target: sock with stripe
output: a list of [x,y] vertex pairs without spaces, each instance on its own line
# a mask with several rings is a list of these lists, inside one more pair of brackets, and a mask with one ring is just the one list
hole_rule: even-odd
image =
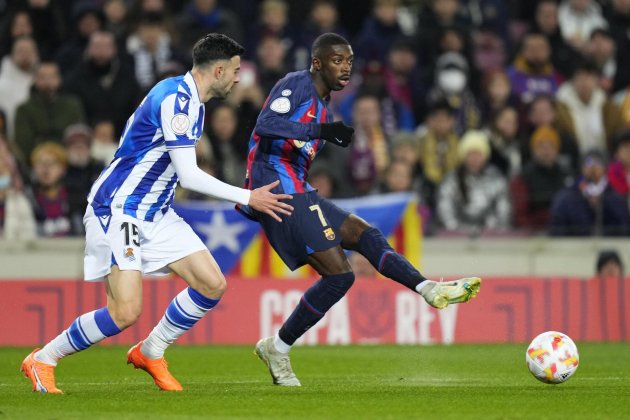
[[413,267],[406,258],[396,252],[389,244],[386,239],[378,229],[370,227],[361,234],[359,240],[356,250],[361,254],[383,275],[415,291],[419,291],[419,285],[427,279],[419,273],[417,269]]
[[180,337],[182,334],[191,328],[211,309],[218,304],[219,299],[212,299],[204,296],[200,293],[192,288],[188,287],[178,294],[171,302],[167,308],[163,317],[146,339],[144,341],[141,347],[141,352],[147,357],[151,359],[158,359],[162,357],[167,347]]
[[302,297],[298,305],[290,316],[285,322],[278,333],[278,339],[282,341],[274,343],[277,350],[283,353],[288,353],[291,345],[309,329],[319,321],[331,307],[343,297],[353,284],[354,280],[354,274],[350,272],[336,275],[324,276],[309,288]]
[[100,309],[81,315],[65,330],[58,336],[47,344],[38,352],[34,355],[35,359],[41,362],[55,366],[60,359],[69,355],[86,349],[107,337],[110,337],[121,332],[121,330],[114,322],[107,308],[105,307]]

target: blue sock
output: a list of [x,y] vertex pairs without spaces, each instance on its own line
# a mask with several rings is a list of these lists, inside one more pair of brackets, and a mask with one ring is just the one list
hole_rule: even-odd
[[383,275],[415,291],[417,286],[426,279],[420,274],[418,270],[411,265],[408,260],[394,250],[389,244],[386,239],[378,229],[371,227],[363,232],[360,236],[356,250],[361,254],[368,259],[371,264]]
[[306,291],[296,308],[280,329],[279,336],[285,344],[291,345],[309,329],[319,321],[331,307],[345,295],[352,285],[354,281],[354,273],[347,273],[322,277]]

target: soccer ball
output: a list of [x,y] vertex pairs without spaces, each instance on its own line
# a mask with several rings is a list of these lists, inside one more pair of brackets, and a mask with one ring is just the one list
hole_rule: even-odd
[[574,342],[566,335],[562,333],[554,331],[547,331],[534,338],[528,347],[526,354],[526,363],[531,373],[540,381],[550,384],[558,384],[566,381],[574,374],[577,369],[579,362],[579,357],[577,348]]

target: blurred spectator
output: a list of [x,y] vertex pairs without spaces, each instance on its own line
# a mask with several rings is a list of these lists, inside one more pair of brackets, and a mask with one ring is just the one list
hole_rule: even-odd
[[331,198],[335,196],[336,191],[336,187],[333,173],[323,164],[318,165],[314,164],[309,171],[308,179],[308,183],[317,190],[319,196],[326,198]]
[[522,146],[521,142],[518,136],[519,128],[518,115],[516,109],[510,106],[506,106],[495,113],[487,130],[491,148],[490,163],[498,168],[508,179],[520,173],[522,162],[521,152]]
[[386,168],[382,177],[380,192],[384,193],[397,192],[404,192],[411,191],[413,186],[413,167],[405,161],[400,160],[398,161],[391,161],[387,168]]
[[377,183],[378,179],[383,173],[389,162],[389,142],[383,130],[378,98],[372,95],[367,95],[358,96],[354,103],[353,110],[353,120],[355,131],[354,140],[348,148],[346,166],[348,170],[349,180],[354,188],[355,194],[362,195],[370,193]]
[[509,198],[507,182],[498,169],[488,163],[490,152],[490,145],[487,136],[482,131],[470,130],[463,137],[459,145],[460,166],[448,176],[441,185],[438,193],[437,210],[438,216],[443,226],[450,231],[460,231],[475,236],[484,230],[502,230],[510,227],[511,215],[511,206]]
[[90,153],[90,148],[93,136],[92,130],[86,124],[73,124],[66,129],[63,136],[63,141],[68,163],[65,175],[65,184],[67,192],[68,210],[71,223],[72,234],[76,236],[84,234],[83,218],[87,204],[87,198],[92,185],[96,180],[103,169],[103,164],[93,159]]
[[127,52],[133,57],[136,79],[142,91],[147,93],[150,88],[154,86],[163,70],[174,61],[187,61],[181,58],[172,45],[170,36],[166,30],[164,24],[164,16],[157,12],[147,12],[140,17],[136,30],[127,40],[126,45]]
[[558,89],[561,79],[550,60],[551,56],[551,51],[549,42],[544,35],[535,33],[529,33],[523,38],[521,48],[512,65],[508,68],[507,72],[511,82],[512,90],[523,105],[527,104],[536,96],[543,94],[554,95]]
[[557,131],[549,126],[541,126],[532,134],[529,146],[531,150],[532,160],[525,164],[521,175],[514,178],[511,184],[511,189],[515,223],[516,227],[536,231],[541,231],[547,228],[549,223],[550,209],[553,198],[558,191],[569,185],[572,179],[571,174],[559,164],[558,157],[560,146],[560,137]]
[[403,103],[395,100],[388,93],[385,77],[384,68],[381,63],[375,61],[367,63],[362,74],[363,82],[358,91],[346,94],[339,104],[336,110],[345,122],[349,124],[353,124],[353,106],[356,99],[359,96],[369,95],[378,98],[382,125],[387,136],[394,137],[399,130],[411,131],[415,129],[414,117],[412,110]]
[[403,39],[398,39],[391,47],[388,54],[387,65],[384,70],[384,77],[388,94],[394,101],[404,104],[405,107],[413,111],[416,118],[423,118],[425,103],[423,98],[425,97],[427,88],[424,84],[420,70],[417,65],[417,57],[413,47],[409,40]]
[[113,34],[99,31],[92,34],[86,52],[84,61],[80,65],[67,80],[67,89],[81,98],[88,121],[92,122],[106,117],[114,122],[117,134],[121,133],[127,119],[132,113],[138,102],[139,94],[139,88],[134,76],[133,69],[129,67],[126,60],[121,59],[118,53]]
[[117,41],[118,45],[123,45],[129,34],[130,24],[128,17],[128,3],[124,0],[105,0],[103,6],[103,11],[105,18],[105,24],[104,29],[114,34]]
[[[418,26],[419,30],[417,30],[419,58],[421,63],[433,63],[440,53],[440,48],[445,47],[444,42],[448,42],[444,36],[446,30],[451,30],[456,34],[462,35],[468,32],[468,27],[463,22],[461,18],[458,14],[460,7],[457,0],[434,0],[425,2],[425,6],[420,8],[420,12],[418,18]],[[462,50],[467,42],[463,41],[461,46]],[[441,42],[436,42],[436,40],[441,40]]]
[[309,15],[309,19],[305,26],[299,30],[297,44],[294,54],[294,69],[301,69],[308,68],[310,64],[310,51],[312,43],[319,35],[329,32],[333,32],[349,39],[349,34],[340,24],[336,0],[315,0],[312,5]]
[[571,79],[563,84],[557,93],[557,99],[568,107],[575,129],[576,137],[581,155],[590,150],[597,150],[609,155],[612,150],[612,136],[620,129],[622,124],[618,107],[612,101],[608,99],[605,92],[599,86],[599,73],[597,67],[589,61],[584,61],[574,67],[574,72]]
[[37,47],[32,37],[19,37],[14,42],[10,55],[3,57],[0,66],[0,109],[5,113],[7,121],[7,129],[8,137],[11,141],[13,137],[15,122],[15,114],[18,106],[28,99],[31,87],[39,59]]
[[9,150],[8,145],[4,136],[0,133],[0,238],[12,241],[28,240],[36,238],[36,226],[32,208],[32,203],[24,192],[20,176],[16,166],[16,161]]
[[455,129],[458,135],[469,129],[476,128],[480,125],[481,119],[481,114],[475,98],[469,86],[469,66],[466,60],[461,54],[449,52],[444,54],[439,57],[435,64],[435,84],[429,95],[429,104],[440,101],[446,101],[453,108],[455,117]]
[[210,32],[217,32],[225,34],[239,42],[243,42],[244,37],[240,21],[232,12],[221,7],[216,0],[191,0],[178,17],[176,24],[176,29],[179,36],[179,48],[183,51],[187,51],[191,49],[195,42],[205,35]]
[[64,183],[64,177],[67,166],[67,158],[63,147],[56,143],[42,143],[35,148],[31,156],[31,162],[33,169],[34,191],[37,207],[35,212],[38,224],[38,232],[40,236],[50,237],[67,236],[71,234],[71,227],[67,189]]
[[616,250],[603,250],[598,253],[596,264],[596,272],[598,276],[603,279],[608,278],[623,278],[624,274],[624,266],[621,258],[619,254]]
[[485,75],[483,83],[481,108],[484,125],[490,123],[493,116],[500,110],[508,106],[518,106],[518,101],[512,93],[510,80],[504,70],[496,70],[490,72]]
[[92,158],[106,166],[111,162],[118,147],[118,142],[115,135],[115,128],[113,123],[111,120],[103,119],[95,122],[93,126],[93,140],[91,146],[91,151],[90,151]]
[[372,11],[371,15],[364,20],[360,31],[354,44],[356,57],[367,62],[374,60],[382,62],[386,60],[387,54],[394,41],[403,35],[401,28],[398,22],[398,14],[399,0],[374,0]]
[[620,133],[615,139],[614,156],[614,160],[608,165],[607,174],[608,181],[613,189],[619,194],[630,200],[630,131],[627,130]]
[[615,40],[617,47],[618,58],[622,59],[630,48],[630,35],[628,32],[628,28],[630,28],[630,0],[612,0],[606,14],[606,19],[609,25],[610,32]]
[[419,165],[419,159],[420,137],[412,132],[400,131],[392,141],[391,154],[391,159],[405,162],[406,163],[415,168]]
[[[265,94],[269,93],[278,80],[285,76],[288,70],[286,60],[287,49],[280,38],[270,34],[259,41],[256,51],[257,76],[258,82]],[[245,69],[241,69],[241,79],[243,79]]]
[[[627,59],[621,60],[620,61],[615,42],[610,33],[604,29],[597,29],[592,32],[589,42],[585,46],[585,57],[594,63],[598,69],[600,74],[600,85],[607,93],[614,92],[627,86],[630,81],[630,70]],[[624,59],[626,54],[621,54]]]
[[74,4],[72,11],[72,21],[76,25],[70,37],[58,50],[55,59],[61,70],[62,76],[66,79],[81,63],[90,38],[93,33],[103,30],[105,17],[102,11],[94,2],[87,0],[82,0]]
[[586,236],[593,235],[616,236],[624,236],[629,233],[630,221],[630,215],[627,203],[624,198],[612,189],[606,178],[606,165],[604,155],[598,151],[591,151],[584,155],[580,176],[573,185],[560,191],[554,198],[551,209],[549,232],[554,236]]
[[260,41],[268,37],[272,37],[280,40],[286,55],[291,55],[294,47],[294,38],[288,17],[289,8],[289,4],[283,0],[263,0],[260,6],[259,20],[249,30],[249,37],[246,50],[246,54],[253,54],[257,51]]
[[28,14],[33,27],[33,36],[37,44],[40,55],[43,59],[49,60],[53,58],[56,50],[65,36],[65,24],[63,12],[59,4],[56,0],[29,0],[24,2],[22,7]]
[[503,70],[507,61],[508,54],[506,41],[493,32],[487,31],[483,31],[476,34],[473,40],[473,56],[471,62],[475,63],[473,69],[479,73],[484,74],[495,71]]
[[239,122],[237,116],[236,109],[228,103],[221,103],[211,111],[208,132],[212,149],[212,154],[215,165],[214,166],[216,177],[223,181],[233,185],[240,185],[244,178],[246,170],[246,160],[248,151],[244,133],[239,130]]
[[602,14],[601,8],[597,2],[593,0],[563,0],[558,10],[558,18],[559,24],[563,38],[575,48],[579,51],[583,49],[593,30],[607,27],[607,23]]
[[455,130],[455,124],[454,111],[447,102],[438,102],[431,107],[426,123],[426,133],[420,138],[419,154],[425,182],[423,195],[427,203],[431,208],[435,208],[436,202],[436,191],[446,175],[455,170],[459,162],[458,151],[459,138]]
[[538,2],[535,16],[534,31],[543,34],[547,39],[552,50],[551,59],[552,64],[565,78],[571,74],[571,67],[579,57],[579,53],[565,41],[560,30],[558,19],[558,5],[556,0],[543,0]]
[[81,103],[76,96],[60,92],[62,81],[58,66],[53,62],[42,62],[38,67],[29,99],[18,107],[16,114],[14,143],[21,152],[23,158],[27,161],[26,157],[30,156],[35,147],[39,144],[49,141],[61,143],[63,132],[67,126],[84,120],[84,113]]
[[28,37],[33,37],[34,31],[33,24],[29,15],[24,9],[17,9],[3,18],[0,22],[0,57],[3,57],[11,52],[12,45],[17,38],[25,36]]
[[459,13],[467,24],[478,30],[484,30],[499,35],[506,43],[508,40],[509,6],[505,0],[460,0],[460,6]]
[[[561,166],[573,173],[579,170],[580,162],[579,151],[571,118],[568,108],[564,104],[558,103],[550,96],[546,95],[541,95],[534,98],[528,106],[525,136],[530,137],[539,128],[545,126],[550,126],[558,132],[561,142],[558,160]],[[530,160],[530,154],[528,149],[522,149],[524,162]]]

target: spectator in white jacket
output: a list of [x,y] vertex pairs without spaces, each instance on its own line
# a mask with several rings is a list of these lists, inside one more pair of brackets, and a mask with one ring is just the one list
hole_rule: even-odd
[[438,194],[437,214],[444,228],[449,231],[458,231],[473,235],[489,230],[493,231],[506,229],[510,227],[511,221],[511,205],[509,197],[507,180],[495,166],[488,164],[490,152],[490,144],[487,136],[483,131],[469,130],[462,138],[459,145],[459,153],[460,163],[457,169],[448,176],[441,185]]
[[582,50],[584,46],[589,39],[592,31],[598,28],[607,28],[607,23],[602,14],[601,7],[593,0],[564,0],[561,4],[558,10],[558,19],[560,28],[563,38],[577,50]]

